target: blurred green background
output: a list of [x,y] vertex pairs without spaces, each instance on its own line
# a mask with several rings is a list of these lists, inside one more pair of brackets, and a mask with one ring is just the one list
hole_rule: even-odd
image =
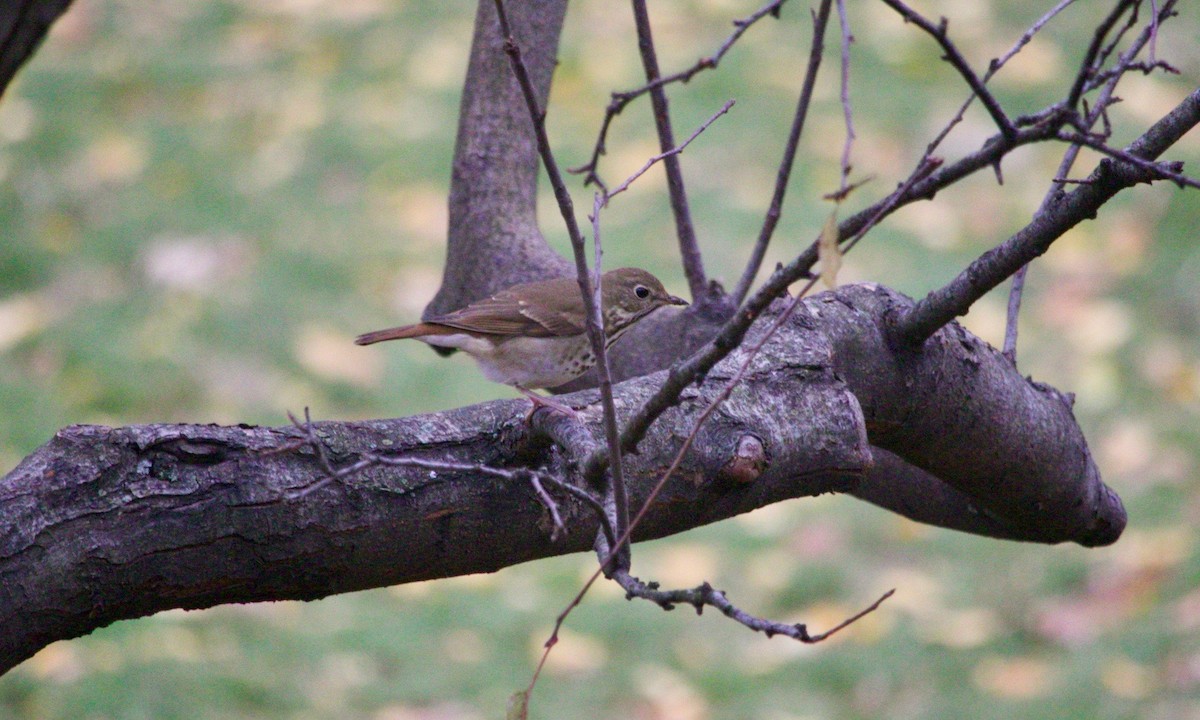
[[[454,126],[475,6],[378,0],[233,2],[78,0],[0,103],[0,463],[6,471],[65,424],[181,421],[278,423],[308,405],[317,419],[405,415],[514,395],[481,379],[468,359],[442,360],[417,344],[358,349],[355,333],[416,318],[439,284]],[[1130,508],[1130,528],[1113,548],[1044,547],[980,539],[917,525],[844,497],[797,501],[636,549],[635,571],[674,586],[710,580],[748,610],[825,629],[894,586],[897,595],[866,620],[815,648],[755,635],[713,614],[666,613],[600,585],[571,617],[533,698],[533,717],[790,720],[840,718],[1200,718],[1200,504],[1199,195],[1164,185],[1133,190],[1057,244],[1032,270],[1019,354],[1023,371],[1078,395],[1077,411],[1106,478]],[[553,620],[595,565],[578,555],[469,577],[297,603],[230,606],[120,623],[81,639],[53,645],[0,679],[0,718],[346,718],[448,720],[503,717],[507,695],[526,685]],[[781,19],[754,27],[720,67],[671,92],[680,137],[732,97],[738,104],[682,156],[709,273],[732,284],[758,229],[802,74],[810,23],[806,4],[789,2]],[[893,188],[966,94],[929,40],[876,3],[852,2],[855,177],[876,177],[850,200],[847,213]],[[1004,162],[1004,187],[988,172],[896,215],[849,256],[842,281],[873,280],[921,295],[1026,222],[1055,170],[1061,147],[1016,152]],[[610,91],[638,85],[639,69],[627,6],[580,0],[570,10],[550,111],[551,132],[564,166],[584,162]],[[843,134],[832,44],[769,267],[812,241],[830,208],[818,198],[835,187]],[[1034,41],[993,84],[1012,114],[1031,111],[1060,96],[1105,4],[1078,3]],[[646,265],[683,290],[660,172],[654,170],[605,214],[606,263]],[[1128,78],[1111,118],[1121,145],[1192,90],[1200,77],[1200,27],[1194,14],[1164,25],[1157,51],[1183,74]],[[650,4],[667,72],[712,52],[759,0],[655,0]],[[1004,51],[1045,8],[1015,2],[929,2],[918,9],[951,17],[951,30],[977,68]],[[602,171],[618,181],[656,151],[644,101],[617,120]],[[994,345],[1003,339],[1003,293],[980,302],[965,322]],[[993,130],[976,109],[945,144],[944,155],[970,151]],[[548,236],[565,248],[558,214],[547,195],[541,209]],[[1195,132],[1169,156],[1200,160]]]

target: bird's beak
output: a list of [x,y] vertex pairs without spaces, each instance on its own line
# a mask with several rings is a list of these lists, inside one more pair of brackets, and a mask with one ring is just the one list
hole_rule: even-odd
[[689,304],[687,301],[679,297],[671,295],[668,295],[668,303],[672,305],[680,305],[685,306]]

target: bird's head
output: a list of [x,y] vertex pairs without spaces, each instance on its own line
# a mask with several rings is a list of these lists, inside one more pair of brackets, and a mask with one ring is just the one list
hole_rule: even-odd
[[669,305],[688,305],[686,301],[668,293],[660,281],[649,272],[636,268],[620,268],[604,273],[601,279],[601,291],[605,333],[610,343],[622,332],[633,324],[658,308]]

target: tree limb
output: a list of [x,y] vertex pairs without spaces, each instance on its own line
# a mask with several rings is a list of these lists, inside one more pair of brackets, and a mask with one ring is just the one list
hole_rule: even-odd
[[[547,245],[537,224],[536,202],[539,162],[536,138],[529,130],[529,117],[520,88],[509,66],[493,2],[479,2],[468,70],[461,103],[450,190],[447,253],[442,285],[423,313],[425,318],[447,313],[520,282],[571,275],[571,264]],[[510,12],[513,32],[522,48],[539,106],[546,107],[567,0],[532,0],[513,4]]]
[[[156,425],[119,428],[76,426],[64,429],[0,481],[0,666],[5,671],[53,640],[79,636],[112,622],[177,607],[200,608],[222,603],[314,598],[366,588],[497,569],[528,560],[591,549],[600,525],[594,508],[575,495],[551,488],[567,536],[551,543],[552,521],[533,486],[492,472],[444,471],[383,462],[335,480],[306,495],[300,491],[329,477],[318,454],[294,428]],[[939,332],[918,352],[891,349],[885,328],[912,302],[884,288],[857,285],[808,299],[754,359],[746,378],[698,434],[681,467],[635,532],[636,541],[669,535],[786,499],[834,491],[853,493],[923,520],[1018,539],[1095,545],[1114,541],[1125,523],[1120,501],[1101,482],[1063,396],[1020,377],[999,353],[954,324]],[[397,420],[314,424],[332,466],[347,466],[369,454],[538,473],[579,485],[580,461],[604,439],[594,390],[570,398],[573,405],[590,404],[579,423],[541,412],[527,425],[523,401],[502,401]],[[742,362],[740,349],[715,367],[653,426],[625,467],[632,508],[639,507],[695,420]],[[622,420],[664,381],[661,373],[615,387]],[[872,444],[925,471],[912,485],[883,462],[873,468]],[[745,448],[759,443],[765,466],[741,467]],[[958,519],[965,506],[988,522]]]
[[[1095,217],[1101,207],[1118,192],[1140,183],[1163,179],[1162,173],[1141,163],[1118,159],[1106,159],[1101,161],[1088,179],[1077,190],[1060,196],[1023,229],[973,262],[949,284],[931,293],[900,321],[895,329],[897,341],[918,344],[951,319],[964,314],[974,302],[1030,261],[1047,251],[1054,241],[1080,222]],[[1200,89],[1197,89],[1123,151],[1142,161],[1154,160],[1200,122]],[[1181,164],[1164,168],[1172,173],[1180,172]]]

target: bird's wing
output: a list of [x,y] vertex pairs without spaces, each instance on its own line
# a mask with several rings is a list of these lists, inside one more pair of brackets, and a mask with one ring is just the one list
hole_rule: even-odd
[[582,299],[574,280],[558,279],[521,286],[520,292],[504,291],[447,315],[431,319],[429,322],[474,332],[503,336],[548,337],[579,335],[584,332]]

